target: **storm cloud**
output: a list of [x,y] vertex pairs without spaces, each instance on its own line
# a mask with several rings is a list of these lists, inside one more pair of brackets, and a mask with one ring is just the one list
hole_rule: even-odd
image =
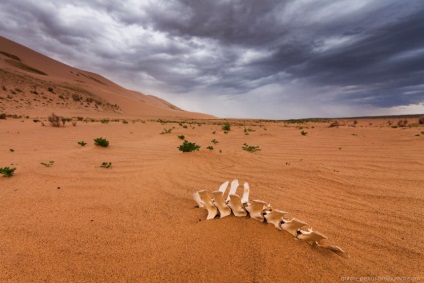
[[161,97],[187,110],[203,112],[224,117],[279,118],[324,117],[424,113],[424,4],[420,1],[366,0],[348,1],[316,0],[268,1],[242,0],[117,1],[105,0],[85,1],[79,0],[55,1],[3,0],[0,12],[0,29],[2,35],[70,65],[101,74],[129,88]]

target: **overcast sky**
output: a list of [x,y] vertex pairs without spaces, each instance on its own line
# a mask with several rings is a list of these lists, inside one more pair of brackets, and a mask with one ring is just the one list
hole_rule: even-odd
[[1,35],[72,66],[101,74],[125,87],[161,97],[186,110],[208,113],[221,117],[269,118],[274,119],[424,113],[424,1],[420,0],[236,0],[175,0],[169,1],[149,0],[2,0],[0,10],[0,31]]

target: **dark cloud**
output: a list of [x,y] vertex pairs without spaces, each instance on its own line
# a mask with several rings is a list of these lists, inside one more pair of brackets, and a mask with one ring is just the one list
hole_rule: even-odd
[[161,96],[191,110],[202,111],[224,116],[242,116],[284,118],[299,116],[382,114],[397,113],[401,106],[424,103],[424,86],[422,82],[424,65],[424,4],[419,1],[371,0],[343,1],[322,0],[318,1],[298,0],[280,1],[230,0],[110,1],[105,0],[85,1],[80,0],[35,2],[28,0],[3,0],[0,12],[0,28],[2,35],[74,66],[98,72],[129,87]]

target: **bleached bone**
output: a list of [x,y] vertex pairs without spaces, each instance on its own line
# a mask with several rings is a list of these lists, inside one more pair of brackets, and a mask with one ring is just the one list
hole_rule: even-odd
[[299,230],[298,233],[297,238],[305,241],[311,245],[318,244],[316,245],[320,245],[320,241],[326,239],[327,239],[327,237],[320,233],[316,231],[313,231],[312,228],[310,228],[306,231],[302,230]]
[[312,228],[309,228],[308,231],[300,230],[299,231],[297,238],[305,241],[312,245],[317,245],[318,247],[328,249],[336,253],[344,253],[344,252],[340,247],[333,245],[324,245],[319,242],[322,240],[327,239],[327,237],[320,233],[316,231],[313,231]]
[[236,179],[231,182],[230,190],[227,198],[226,201],[228,203],[230,199],[230,195],[232,194],[235,194],[237,189],[239,185],[238,180]]
[[229,182],[230,181],[228,181],[224,182],[219,188],[219,191],[223,193],[224,195],[225,193],[225,192],[227,189]]
[[287,214],[287,212],[279,210],[273,210],[269,211],[266,211],[266,213],[264,216],[267,222],[268,223],[273,224],[277,229],[282,230],[281,225],[281,223],[283,219],[285,214]]
[[219,186],[219,190],[214,192],[214,199],[211,198],[207,191],[200,191],[193,194],[193,198],[200,207],[205,208],[208,212],[207,220],[212,219],[216,217],[219,211],[221,218],[231,214],[231,210],[235,216],[246,216],[248,211],[252,218],[262,222],[266,219],[268,223],[274,224],[277,229],[285,230],[291,234],[297,239],[304,240],[310,244],[322,248],[328,249],[336,253],[345,253],[340,247],[333,245],[324,245],[319,242],[328,238],[317,231],[313,231],[311,227],[306,231],[300,228],[309,225],[305,222],[294,218],[290,220],[284,218],[286,212],[272,209],[271,205],[259,200],[255,200],[249,203],[249,195],[250,191],[249,184],[245,181],[242,199],[236,192],[239,185],[237,178],[231,182],[230,191],[226,200],[224,202],[224,198],[225,193],[228,188],[228,181]]
[[231,194],[233,195],[230,195],[230,200],[228,203],[228,205],[231,209],[234,215],[238,217],[242,217],[247,215],[247,213],[242,204],[241,200],[239,196],[235,194]]
[[264,220],[263,214],[266,208],[267,207],[266,202],[258,200],[253,200],[251,203],[250,202],[246,208],[246,209],[249,213],[251,218],[253,218],[261,222],[265,221]]
[[212,200],[209,195],[207,191],[203,190],[201,191],[199,191],[199,195],[204,205],[204,207],[208,212],[207,221],[216,217],[218,213],[218,211],[217,207],[213,204]]
[[193,193],[193,198],[197,204],[199,208],[203,208],[204,207],[204,203],[202,201],[198,192],[194,192],[196,193]]
[[344,249],[343,251],[340,247],[333,245],[319,245],[320,247],[328,249],[336,253],[344,253]]
[[229,215],[231,215],[231,210],[226,204],[224,197],[223,192],[219,191],[215,191],[214,193],[213,191],[214,201],[213,200],[214,205],[218,208],[220,214],[220,218],[223,218]]
[[244,188],[242,197],[241,202],[243,205],[247,204],[249,201],[249,196],[250,188],[248,183],[246,181],[244,184]]
[[299,220],[295,218],[288,220],[283,218],[282,221],[281,226],[282,230],[284,230],[288,232],[294,236],[295,238],[297,235],[297,231],[301,228],[308,225],[306,222]]

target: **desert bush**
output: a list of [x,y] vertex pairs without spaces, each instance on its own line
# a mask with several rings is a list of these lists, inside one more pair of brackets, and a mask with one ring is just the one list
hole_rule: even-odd
[[333,122],[329,125],[330,129],[332,127],[339,127],[340,125],[341,124],[337,121]]
[[48,121],[50,122],[51,126],[56,127],[60,127],[60,117],[56,115],[53,113],[49,116],[48,117]]
[[200,149],[200,146],[195,144],[195,143],[188,142],[187,140],[184,140],[183,144],[178,147],[177,147],[180,151],[185,152],[189,152],[196,151]]
[[123,125],[124,124],[128,124],[128,121],[124,120],[122,120]]
[[1,113],[0,115],[0,119],[6,119],[6,114],[5,113]]
[[246,143],[244,143],[242,147],[243,150],[253,153],[254,152],[259,151],[261,150],[259,146],[250,146]]
[[10,152],[14,152],[15,150],[11,148],[12,149],[9,149]]
[[230,123],[226,122],[228,123],[226,123],[222,126],[222,130],[226,131],[227,132],[231,130],[231,127]]
[[403,120],[399,120],[397,124],[399,127],[406,127],[406,126],[408,123],[409,122],[405,119]]
[[77,121],[72,121],[72,125],[75,126],[77,125]]
[[78,145],[84,146],[88,143],[85,143],[87,142],[81,141],[77,143],[80,144]]
[[307,135],[307,131],[306,133],[303,129],[301,132],[301,135],[306,136]]
[[2,174],[4,178],[5,177],[11,177],[14,173],[14,172],[16,169],[17,168],[1,167],[0,170],[0,174]]
[[172,128],[168,129],[164,129],[160,134],[168,134],[172,132]]
[[33,119],[33,122],[36,123],[40,122],[40,120],[38,119]]
[[418,123],[418,124],[423,125],[424,123],[424,116],[423,116],[419,118]]
[[110,120],[108,119],[101,119],[100,122],[106,124],[110,122]]
[[41,162],[40,164],[45,166],[46,167],[50,167],[54,165],[54,161],[50,161],[47,163]]
[[250,132],[254,132],[257,131],[250,128],[244,128],[244,133],[245,135],[249,135]]
[[212,143],[215,144],[220,143],[215,139],[211,140]]
[[100,167],[105,168],[109,168],[113,165],[112,164],[111,162],[102,162],[102,165],[101,163]]
[[213,150],[215,148],[212,146],[207,146],[206,148],[209,150]]
[[77,94],[72,94],[72,99],[75,101],[79,101],[83,98]]
[[99,138],[94,139],[94,142],[96,146],[107,147],[108,147],[109,143],[109,141],[101,137]]
[[182,140],[186,139],[185,138],[185,136],[183,135],[179,135],[178,138]]

